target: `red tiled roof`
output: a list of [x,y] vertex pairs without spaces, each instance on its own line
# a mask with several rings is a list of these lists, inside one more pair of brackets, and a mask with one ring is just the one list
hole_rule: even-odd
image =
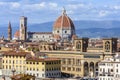
[[20,36],[19,30],[17,30],[14,35],[15,38],[16,36],[16,38]]
[[1,53],[3,53],[3,55],[10,55],[14,56],[12,55],[17,56],[26,56],[26,55],[31,53],[25,52],[17,51],[19,52],[15,51],[5,51]]
[[26,59],[28,60],[26,61],[35,61],[39,62],[46,61],[50,61],[61,60],[57,58],[40,58],[34,57],[30,57]]

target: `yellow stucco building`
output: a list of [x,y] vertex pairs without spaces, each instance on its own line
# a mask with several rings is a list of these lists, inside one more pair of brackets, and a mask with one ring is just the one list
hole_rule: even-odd
[[26,58],[26,55],[30,53],[25,52],[21,52],[11,51],[7,51],[5,52],[1,52],[2,55],[3,53],[2,62],[2,74],[5,75],[11,75],[16,74],[25,73]]
[[61,66],[61,60],[56,58],[43,58],[31,57],[27,59],[26,62],[26,73],[30,75],[34,75],[38,78],[52,78],[57,77],[55,78],[59,77],[57,78],[61,77],[61,68],[60,70]]
[[33,56],[30,52],[26,52],[12,51],[3,51],[5,52],[0,52],[2,57],[1,58],[2,71],[2,75],[9,76],[15,75],[18,74],[26,74],[34,76],[37,78],[48,78],[61,77],[61,60],[57,58],[53,58],[37,56]]

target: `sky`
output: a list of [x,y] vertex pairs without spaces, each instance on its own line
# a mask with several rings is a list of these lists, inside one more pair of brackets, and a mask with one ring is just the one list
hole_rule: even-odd
[[64,7],[66,10],[68,16],[73,20],[120,20],[120,0],[0,0],[0,25],[3,24],[8,24],[9,20],[12,24],[16,24],[19,23],[20,16],[24,16],[28,17],[28,22],[29,24],[36,23],[42,23],[51,21],[55,21],[62,13],[62,8]]

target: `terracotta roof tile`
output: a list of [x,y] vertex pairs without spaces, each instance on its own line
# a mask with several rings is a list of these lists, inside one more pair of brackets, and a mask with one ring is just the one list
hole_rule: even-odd
[[26,59],[28,60],[26,61],[38,61],[36,62],[48,61],[61,60],[57,58],[40,58],[34,57],[30,57]]
[[67,29],[65,28],[70,29],[75,29],[74,25],[72,21],[66,14],[63,14],[59,17],[58,18],[55,22],[53,26],[55,30],[57,27],[58,29],[62,27],[64,30],[64,28]]
[[26,55],[31,53],[25,52],[17,51],[19,52],[15,51],[5,51],[1,53],[3,53],[3,55],[10,55],[14,56],[12,55],[17,56],[26,56]]

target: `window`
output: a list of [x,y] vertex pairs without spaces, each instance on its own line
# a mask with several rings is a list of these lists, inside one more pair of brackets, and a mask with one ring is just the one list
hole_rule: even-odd
[[29,63],[32,64],[32,62]]
[[81,69],[80,68],[76,68],[76,71],[81,71]]
[[6,69],[8,69],[7,65],[6,64]]
[[69,71],[71,71],[71,68],[69,67],[66,69]]
[[111,69],[111,72],[113,72],[113,69]]
[[33,68],[33,71],[35,71],[35,68]]
[[80,59],[77,59],[77,65],[80,65],[81,64]]
[[71,59],[68,59],[68,64],[71,64]]
[[9,69],[11,69],[11,65],[9,65]]
[[116,66],[118,67],[118,63]]
[[111,42],[107,41],[105,43],[105,50],[106,52],[110,52],[110,43]]
[[38,67],[37,70],[38,71],[39,71]]
[[118,72],[118,69],[116,69],[116,72]]
[[80,41],[76,43],[76,47],[77,49],[81,49],[81,42]]
[[56,32],[59,33],[59,30]]
[[42,77],[44,77],[44,74],[42,74]]
[[37,75],[38,76],[39,76],[38,72]]
[[67,31],[64,32],[67,33]]
[[29,64],[27,61],[26,64]]
[[39,64],[38,61],[37,64]]
[[38,36],[35,37],[38,38]]
[[35,64],[35,62],[32,63]]
[[[44,62],[42,62],[42,65],[44,65]],[[47,62],[47,64],[48,64],[48,63]]]
[[66,64],[66,61],[64,57],[62,60],[63,65],[64,64]]

